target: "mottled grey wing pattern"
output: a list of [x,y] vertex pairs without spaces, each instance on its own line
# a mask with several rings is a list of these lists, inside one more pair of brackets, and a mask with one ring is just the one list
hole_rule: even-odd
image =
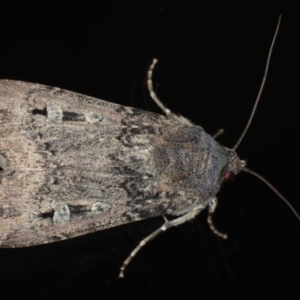
[[[163,214],[172,214],[200,201],[204,201],[217,192],[220,186],[219,173],[225,164],[226,154],[202,128],[197,126],[184,126],[161,115],[115,104],[61,89],[35,84],[15,81],[1,80],[0,86],[0,247],[18,247],[46,243],[68,238]],[[207,175],[204,171],[209,169],[217,174],[208,174],[217,181],[211,182],[206,191],[197,186],[201,180],[205,182]],[[211,162],[212,156],[218,157],[221,163],[219,168],[206,168]],[[217,154],[208,150],[212,142]]]

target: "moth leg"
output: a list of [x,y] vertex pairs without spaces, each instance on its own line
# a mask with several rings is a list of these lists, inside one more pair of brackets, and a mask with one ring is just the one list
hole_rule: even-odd
[[214,225],[212,220],[212,216],[216,208],[217,204],[217,197],[213,197],[211,198],[210,198],[208,203],[209,205],[209,210],[207,222],[208,222],[209,226],[213,233],[220,237],[224,239],[227,239],[227,234],[224,234],[218,231]]
[[157,59],[153,59],[152,63],[149,68],[147,75],[147,82],[148,88],[150,95],[153,100],[158,106],[164,112],[167,117],[174,119],[181,123],[181,124],[186,125],[192,126],[193,124],[187,119],[182,116],[179,115],[179,116],[175,114],[164,105],[159,99],[154,91],[153,86],[152,77],[154,68],[157,62]]
[[124,277],[124,271],[127,266],[135,255],[152,239],[161,233],[172,227],[177,226],[186,222],[196,217],[205,207],[203,205],[199,205],[195,207],[190,211],[184,215],[173,220],[169,221],[164,217],[165,221],[165,223],[159,228],[153,232],[141,241],[138,246],[134,249],[124,262],[121,268],[120,269],[119,277],[122,278]]
[[212,136],[215,140],[216,139],[221,135],[224,133],[224,129],[218,129],[218,131]]

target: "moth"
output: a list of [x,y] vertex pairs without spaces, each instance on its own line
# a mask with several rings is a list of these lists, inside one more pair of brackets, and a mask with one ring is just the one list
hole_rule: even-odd
[[[152,75],[156,60],[154,60],[148,72],[148,86],[151,97],[166,115],[162,115],[112,103],[58,88],[25,82],[5,80],[0,80],[0,247],[23,247],[49,243],[152,217],[169,215],[176,218],[169,220],[165,219],[164,225],[152,233],[137,246],[121,267],[120,276],[123,277],[125,268],[137,251],[151,239],[161,232],[190,220],[208,207],[208,223],[213,232],[222,238],[226,238],[225,234],[219,232],[213,225],[212,216],[217,204],[217,194],[223,182],[242,171],[249,172],[261,178],[258,174],[246,168],[246,163],[238,157],[235,151],[249,126],[250,122],[237,144],[231,149],[220,145],[215,139],[222,131],[218,132],[214,137],[209,135],[199,126],[193,124],[185,118],[173,113],[163,105],[154,92],[152,82]],[[267,71],[271,54],[280,23],[279,20],[266,65]],[[256,108],[266,76],[265,76],[254,108]],[[299,219],[298,215],[287,201],[275,190],[287,203]]]

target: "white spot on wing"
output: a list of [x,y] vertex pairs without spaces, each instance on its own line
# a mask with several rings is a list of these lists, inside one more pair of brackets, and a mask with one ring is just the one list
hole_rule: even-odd
[[47,113],[48,119],[59,122],[61,122],[63,118],[63,111],[61,107],[55,106],[57,107],[48,105],[47,108]]
[[88,123],[96,123],[100,122],[103,118],[100,114],[89,114],[85,115],[85,118]]
[[102,214],[108,211],[109,209],[110,211],[111,206],[109,204],[101,202],[96,202],[94,203],[93,203],[91,207],[91,211],[92,211],[98,214]]
[[64,205],[63,207],[55,209],[54,215],[53,217],[53,221],[54,225],[60,225],[68,223],[70,220],[70,210],[68,206],[69,205]]

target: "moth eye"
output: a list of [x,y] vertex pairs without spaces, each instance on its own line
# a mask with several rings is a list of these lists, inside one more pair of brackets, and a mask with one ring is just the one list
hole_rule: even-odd
[[225,182],[230,182],[233,178],[234,177],[234,173],[232,172],[227,172],[224,174],[223,181],[223,182],[227,183]]

